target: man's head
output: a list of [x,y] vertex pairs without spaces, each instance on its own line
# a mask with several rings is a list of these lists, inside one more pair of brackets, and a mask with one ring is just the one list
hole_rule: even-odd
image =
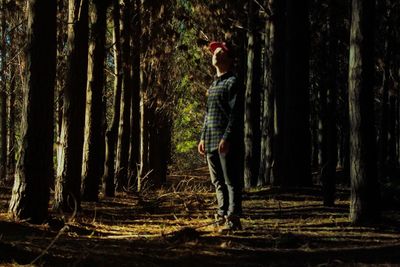
[[209,44],[209,48],[212,54],[213,54],[212,58],[212,62],[213,66],[220,68],[230,68],[233,62],[233,49],[228,43],[222,42],[212,42]]

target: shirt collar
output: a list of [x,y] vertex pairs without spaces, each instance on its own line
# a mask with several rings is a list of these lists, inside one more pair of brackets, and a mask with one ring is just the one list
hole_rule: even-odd
[[215,81],[216,81],[218,82],[223,80],[233,75],[234,74],[230,71],[229,71],[225,73],[219,77],[215,76]]

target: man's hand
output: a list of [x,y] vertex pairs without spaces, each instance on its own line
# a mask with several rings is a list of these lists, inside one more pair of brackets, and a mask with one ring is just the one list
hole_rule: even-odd
[[205,155],[205,149],[204,140],[201,140],[198,145],[198,151],[201,155]]
[[230,143],[227,141],[223,139],[221,139],[221,140],[218,147],[218,152],[221,154],[227,154],[229,151],[230,147]]

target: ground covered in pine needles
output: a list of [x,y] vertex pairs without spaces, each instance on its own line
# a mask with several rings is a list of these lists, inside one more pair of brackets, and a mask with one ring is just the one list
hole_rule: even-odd
[[344,189],[339,190],[337,205],[331,208],[322,207],[319,187],[284,191],[277,188],[262,188],[244,193],[244,215],[242,221],[244,230],[226,234],[219,234],[212,222],[216,204],[212,187],[208,180],[206,169],[200,169],[188,175],[175,174],[170,177],[171,184],[164,189],[154,192],[147,190],[142,194],[122,193],[113,198],[103,198],[99,203],[82,203],[83,211],[75,215],[69,214],[51,214],[54,218],[44,225],[34,225],[24,222],[12,222],[8,216],[7,211],[11,190],[10,186],[0,186],[0,265],[9,266],[27,265],[34,266],[212,266],[360,266],[366,265],[385,266],[400,264],[400,211],[395,209],[385,210],[381,225],[368,227],[353,227],[348,220],[348,192]]

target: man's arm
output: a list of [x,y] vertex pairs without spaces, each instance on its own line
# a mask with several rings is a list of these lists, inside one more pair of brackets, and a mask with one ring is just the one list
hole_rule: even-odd
[[201,135],[200,140],[198,144],[198,152],[202,155],[206,154],[205,153],[205,141],[204,143],[205,137],[205,133],[207,122],[207,111],[206,113],[203,124],[201,132]]
[[239,89],[237,82],[235,80],[228,89],[229,100],[228,104],[230,109],[229,118],[229,120],[223,136],[222,139],[228,141],[230,141],[234,132],[239,130],[238,127],[239,127],[238,123],[239,123],[240,110]]

